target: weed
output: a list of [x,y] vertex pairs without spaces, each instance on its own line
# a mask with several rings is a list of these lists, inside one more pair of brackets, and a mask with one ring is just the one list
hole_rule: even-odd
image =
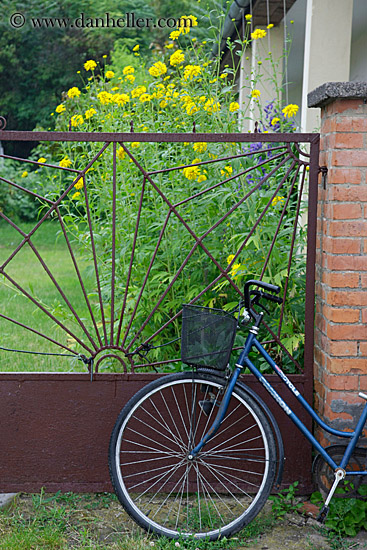
[[301,503],[297,503],[295,499],[298,482],[295,482],[286,489],[281,490],[277,495],[269,497],[272,502],[272,510],[275,515],[277,519],[282,517],[289,512],[293,512],[299,509],[302,505]]

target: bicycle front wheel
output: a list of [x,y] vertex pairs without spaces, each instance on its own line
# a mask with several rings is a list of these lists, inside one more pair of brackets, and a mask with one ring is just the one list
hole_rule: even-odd
[[171,538],[182,536],[205,537],[212,540],[235,533],[249,523],[263,507],[273,486],[276,470],[276,447],[273,433],[266,417],[256,402],[239,387],[234,390],[227,413],[217,433],[201,450],[194,459],[189,458],[190,452],[206,433],[212,424],[223,395],[223,379],[209,375],[193,373],[180,373],[166,376],[147,385],[130,400],[120,414],[111,437],[109,459],[111,477],[117,496],[127,512],[139,525],[148,531]]

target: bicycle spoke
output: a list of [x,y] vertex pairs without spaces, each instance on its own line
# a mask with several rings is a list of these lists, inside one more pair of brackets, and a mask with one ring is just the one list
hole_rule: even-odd
[[177,437],[172,431],[169,426],[165,421],[163,417],[159,412],[155,404],[151,399],[150,401],[152,405],[155,409],[158,415],[162,418],[163,424],[156,419],[152,414],[143,407],[142,408],[143,411],[154,420],[157,424],[161,426],[171,435],[171,439],[167,438],[171,440],[173,437],[174,441],[176,441],[177,445],[181,447],[183,451],[185,448],[182,438],[177,438]]

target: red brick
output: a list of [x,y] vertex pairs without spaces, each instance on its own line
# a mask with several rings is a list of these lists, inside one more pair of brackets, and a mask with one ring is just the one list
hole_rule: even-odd
[[359,382],[359,377],[355,375],[348,375],[343,376],[333,375],[328,374],[325,378],[324,382],[326,387],[331,390],[337,390],[354,391],[358,390]]
[[363,112],[363,109],[360,108],[363,107],[363,99],[346,99],[340,98],[331,103],[327,113],[344,113],[348,110],[352,110],[352,112],[355,116],[356,111],[359,112],[359,111]]
[[363,133],[340,133],[340,132],[335,135],[335,148],[349,149],[352,148],[363,148]]
[[359,345],[359,355],[362,356],[367,356],[367,342],[360,342]]
[[354,168],[353,169],[349,168],[339,168],[332,166],[334,167],[329,168],[327,176],[327,180],[328,184],[354,184],[352,185],[360,184],[362,180],[362,173],[360,169]]
[[336,204],[332,206],[332,217],[335,219],[340,219],[344,220],[349,219],[357,219],[362,217],[362,209],[361,204],[351,203],[345,204]]
[[329,232],[331,236],[338,236],[343,237],[354,236],[358,237],[363,236],[367,236],[367,222],[363,221],[347,221],[349,222],[332,221],[329,225]]
[[327,295],[327,304],[331,306],[363,306],[367,305],[367,291],[357,291],[339,290],[337,291],[329,291]]
[[358,323],[360,316],[360,310],[356,309],[334,308],[325,306],[323,309],[323,313],[326,319],[332,322],[337,323]]
[[329,287],[336,288],[357,288],[359,284],[359,274],[353,273],[338,273],[328,272],[323,274],[323,280]]
[[317,380],[314,380],[314,388],[315,392],[317,392],[321,399],[324,399],[325,395],[325,388],[323,384]]
[[361,398],[354,392],[349,393],[345,393],[341,391],[330,391],[327,395],[327,403],[331,405],[334,400],[341,400],[348,404],[360,404],[361,402]]
[[327,336],[332,340],[351,340],[355,341],[367,339],[367,326],[363,325],[358,325],[354,324],[350,325],[346,324],[337,324],[331,325],[329,324],[327,328]]
[[357,352],[358,350],[356,341],[337,341],[329,340],[328,346],[327,350],[331,356],[347,357],[350,356],[357,356]]
[[334,129],[329,131],[346,132],[367,132],[367,118],[363,117],[342,117],[336,120],[335,118],[329,126]]
[[359,386],[360,391],[367,391],[367,375],[360,375],[359,378],[360,385]]
[[329,200],[342,201],[349,201],[353,202],[354,201],[362,203],[367,201],[367,185],[361,185],[357,187],[343,187],[337,186],[333,187],[331,196]]
[[331,164],[334,166],[359,167],[363,167],[367,166],[367,151],[363,150],[359,151],[349,150],[342,150],[338,151],[333,151],[331,160]]
[[323,251],[328,252],[334,254],[357,254],[361,252],[361,244],[359,240],[352,238],[347,239],[339,238],[328,237],[324,237],[322,244],[323,244]]
[[326,362],[326,366],[329,372],[336,374],[362,374],[366,372],[366,359],[334,358],[327,358]]
[[[330,405],[331,403],[326,402],[324,408],[324,416],[329,421],[338,419],[351,420],[352,416],[349,414],[345,412],[337,412],[333,411]],[[332,396],[333,395],[334,392],[330,392],[328,393]],[[332,398],[331,396],[331,401],[332,403]]]
[[322,134],[326,134],[337,131],[336,130],[336,118],[334,117],[328,117],[322,120],[322,128],[321,130]]
[[327,258],[327,268],[331,270],[360,271],[367,271],[367,256],[361,256],[353,255],[355,256],[343,255],[336,255],[332,256],[330,254]]

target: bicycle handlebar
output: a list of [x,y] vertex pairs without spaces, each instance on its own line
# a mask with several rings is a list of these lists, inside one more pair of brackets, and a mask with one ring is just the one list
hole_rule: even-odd
[[[251,308],[250,290],[250,286],[257,286],[267,291],[273,292],[279,294],[280,290],[279,286],[257,280],[248,280],[245,284],[244,289],[245,307],[249,312]],[[260,296],[264,298],[278,303],[282,303],[282,299],[277,296],[265,293],[260,291]]]

